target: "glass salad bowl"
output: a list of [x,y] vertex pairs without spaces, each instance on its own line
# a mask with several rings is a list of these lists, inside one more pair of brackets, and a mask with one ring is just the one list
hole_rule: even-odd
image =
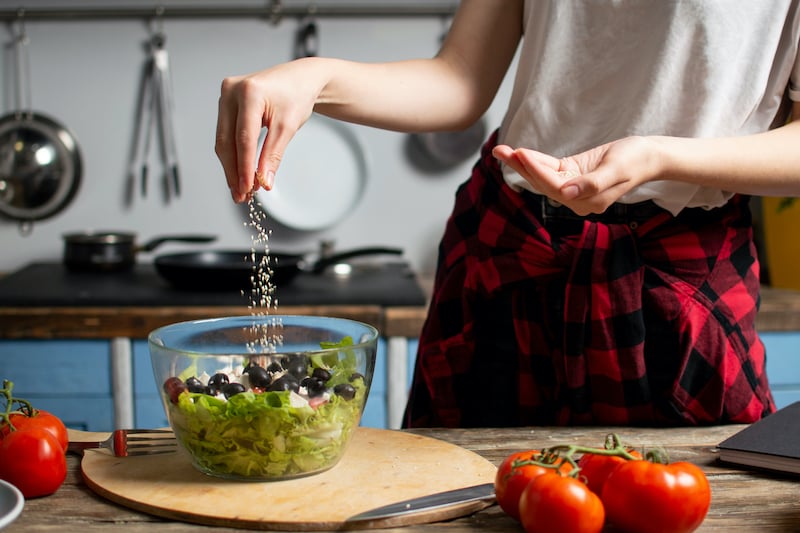
[[342,456],[359,421],[369,393],[374,368],[379,332],[370,325],[346,319],[324,317],[266,315],[233,317],[182,322],[162,327],[150,333],[148,341],[154,375],[171,428],[195,467],[206,474],[233,479],[262,480],[281,480],[322,472],[334,466]]

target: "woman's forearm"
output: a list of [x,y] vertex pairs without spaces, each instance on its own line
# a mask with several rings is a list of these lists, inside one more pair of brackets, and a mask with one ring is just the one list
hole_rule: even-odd
[[699,139],[690,139],[666,137],[656,137],[660,171],[657,178],[689,182],[739,193],[767,196],[800,196],[800,103],[794,103],[792,122],[779,128],[763,133],[738,137]]
[[388,63],[365,64],[335,59],[309,58],[310,68],[324,70],[325,82],[315,103],[315,111],[338,119],[384,129],[400,131],[415,131],[465,128],[486,110],[475,95],[472,87],[453,74],[448,64],[439,58],[411,60]]

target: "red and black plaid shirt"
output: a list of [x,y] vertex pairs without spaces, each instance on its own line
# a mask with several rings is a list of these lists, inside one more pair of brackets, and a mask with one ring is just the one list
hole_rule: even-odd
[[631,425],[688,425],[753,422],[775,409],[765,372],[765,352],[753,326],[759,299],[759,275],[747,198],[736,197],[724,207],[712,210],[688,209],[675,218],[664,210],[638,224],[579,219],[543,223],[541,197],[509,189],[491,152],[496,135],[487,142],[469,180],[460,187],[441,245],[432,303],[421,337],[405,425],[449,427],[590,424]]

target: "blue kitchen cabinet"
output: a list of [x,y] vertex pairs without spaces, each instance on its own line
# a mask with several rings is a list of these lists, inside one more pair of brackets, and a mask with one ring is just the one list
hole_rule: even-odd
[[14,382],[13,395],[31,401],[34,406],[53,413],[63,420],[69,428],[93,431],[105,431],[113,428],[113,406],[109,350],[109,342],[102,340],[2,340],[0,344],[0,378]]
[[784,407],[796,401],[800,401],[800,360],[800,332],[763,332],[760,336],[765,345],[767,357],[767,373],[775,401],[778,408]]

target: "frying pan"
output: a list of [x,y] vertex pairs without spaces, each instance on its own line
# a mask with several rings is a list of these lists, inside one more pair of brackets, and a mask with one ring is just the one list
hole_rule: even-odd
[[[164,254],[155,257],[154,264],[157,271],[161,276],[176,288],[186,290],[216,291],[225,290],[246,290],[252,287],[252,277],[255,267],[266,255],[262,252],[254,252],[247,250],[223,250],[221,251],[205,251]],[[270,282],[277,287],[289,284],[302,272],[320,274],[328,267],[354,257],[385,254],[394,255],[403,254],[401,249],[382,247],[365,247],[328,255],[314,261],[309,261],[306,255],[300,254],[269,252],[268,263],[272,272]]]

